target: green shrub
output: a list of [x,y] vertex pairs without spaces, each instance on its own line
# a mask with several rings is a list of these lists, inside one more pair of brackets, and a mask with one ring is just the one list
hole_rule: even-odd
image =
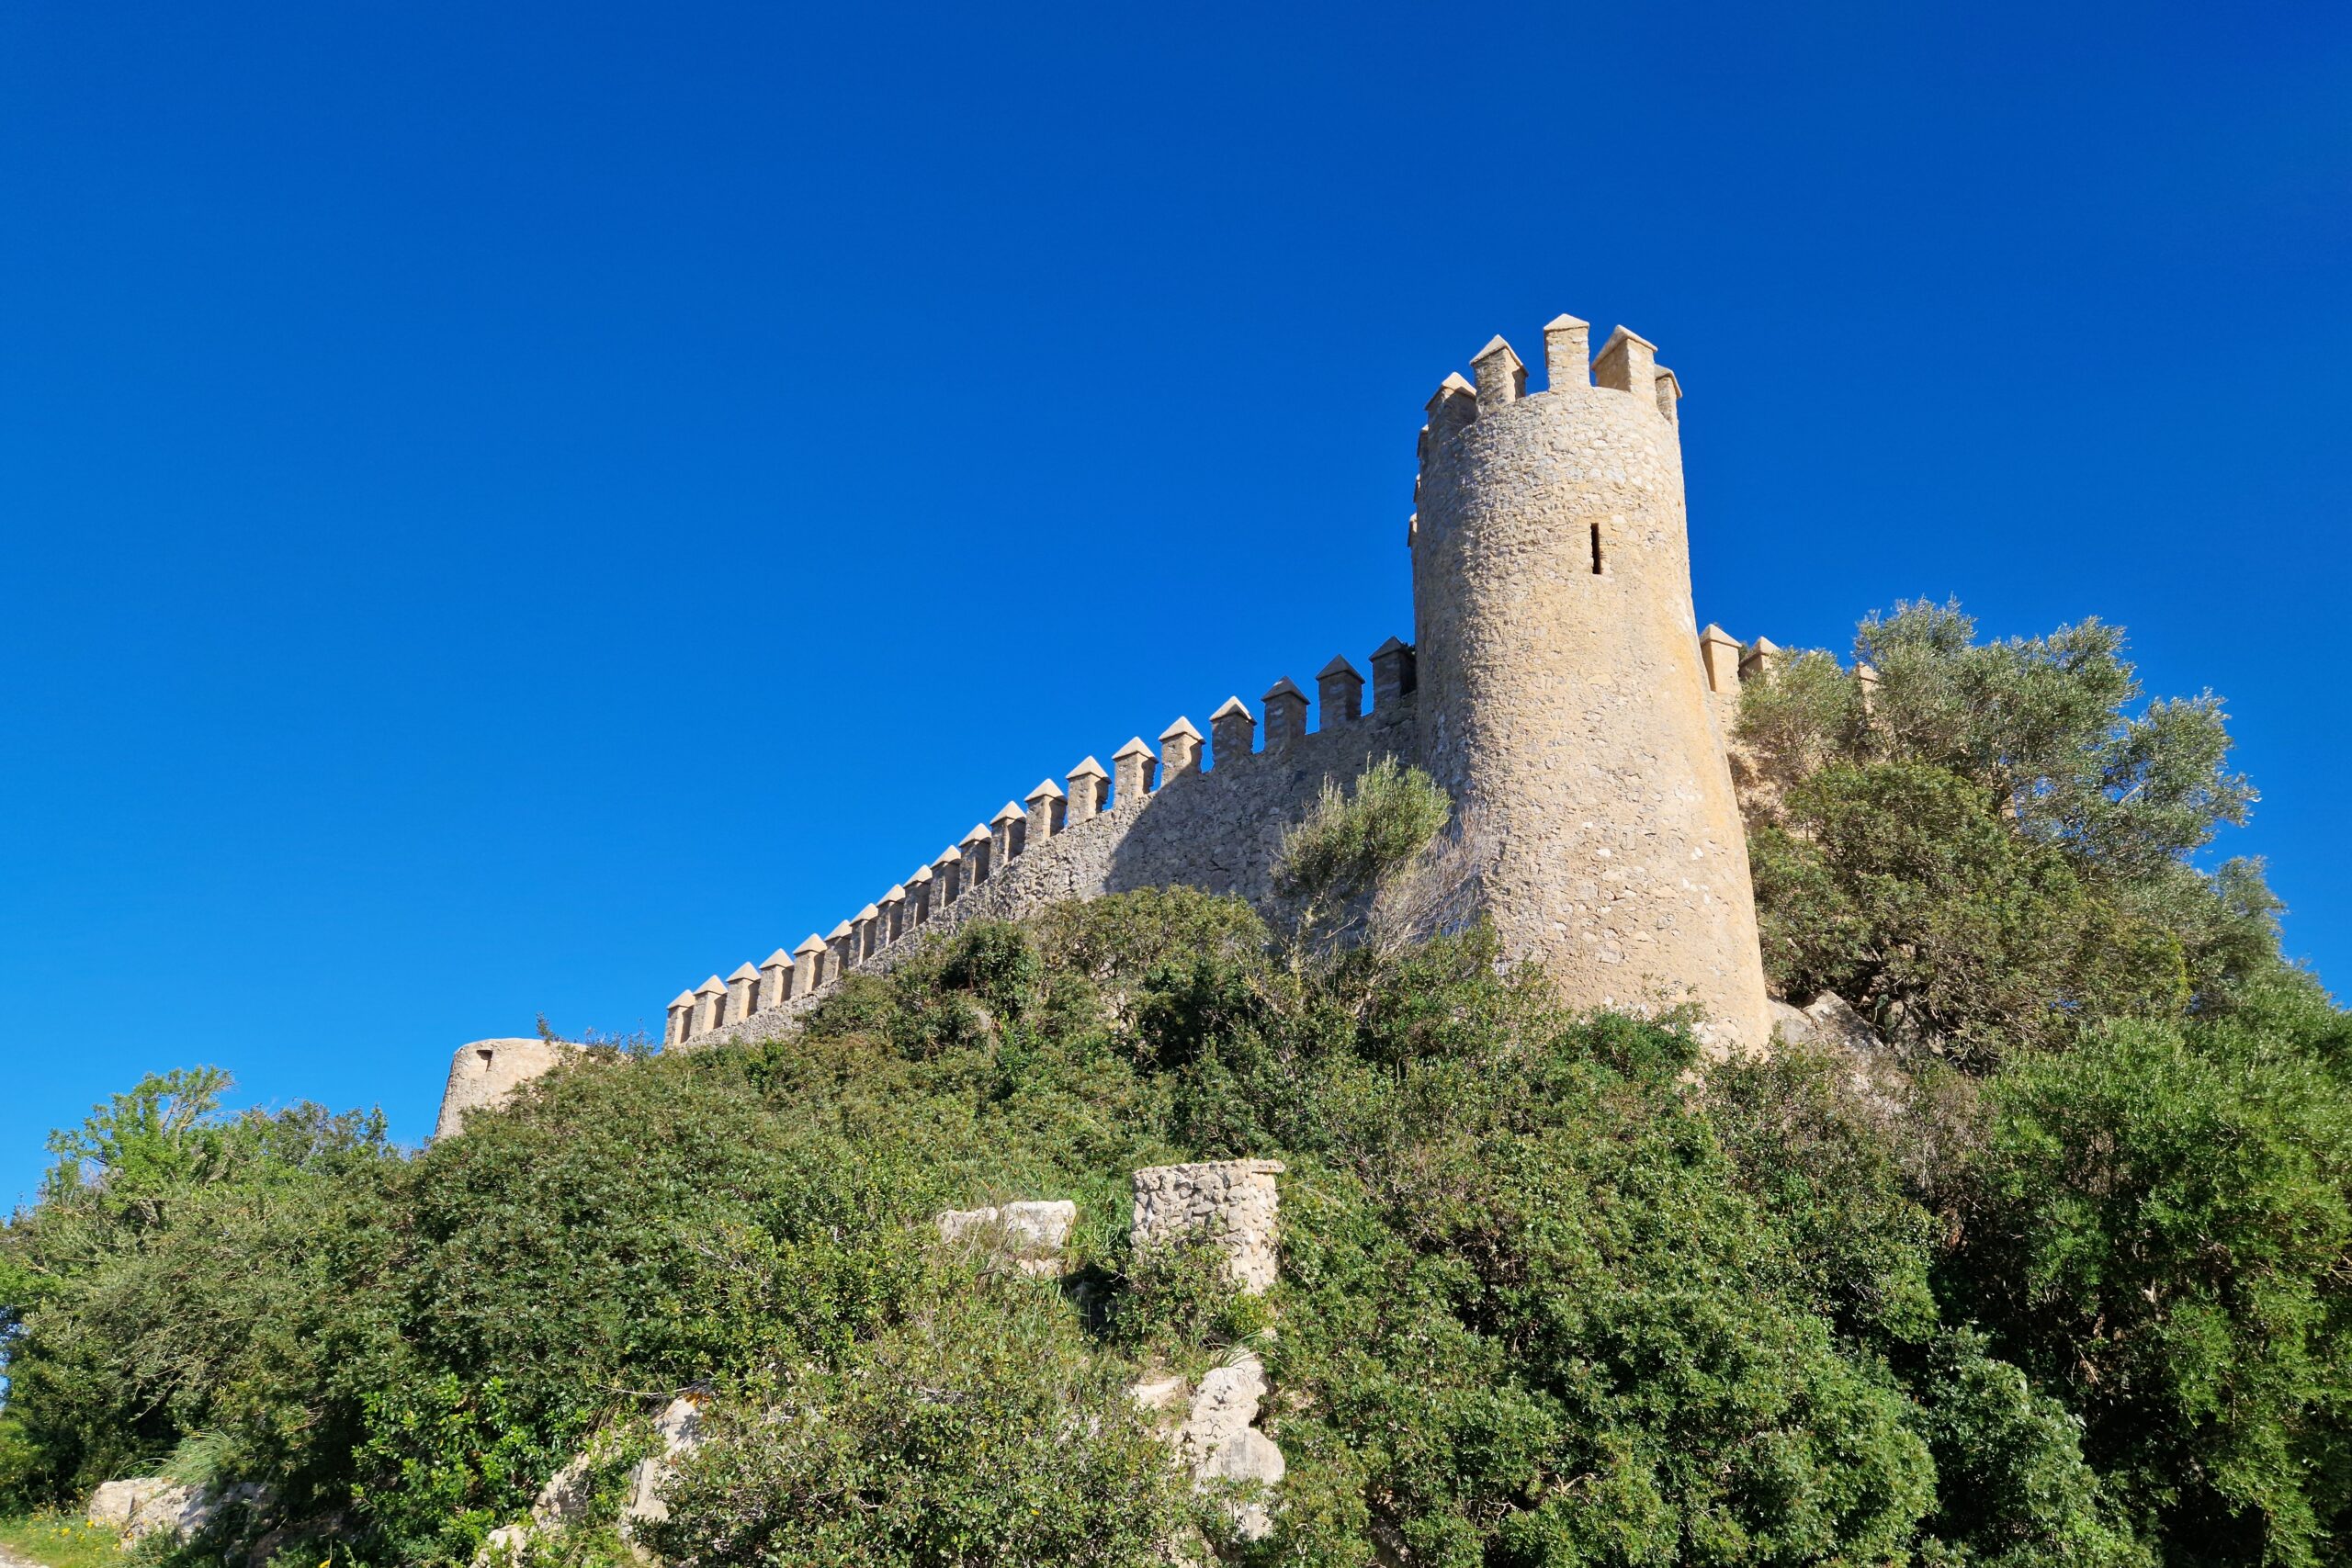
[[[68,1135],[42,1201],[0,1229],[0,1487],[56,1501],[168,1457],[274,1488],[277,1518],[346,1562],[459,1564],[572,1454],[690,1384],[717,1391],[656,1547],[682,1563],[1145,1562],[1198,1521],[1197,1504],[1125,1393],[1148,1370],[1198,1371],[1243,1342],[1263,1355],[1273,1387],[1261,1421],[1288,1459],[1272,1540],[1235,1551],[1258,1563],[2312,1563],[2344,1555],[2352,1395],[2343,1262],[2352,1234],[2352,1027],[2305,976],[2246,969],[2215,1003],[2178,923],[2135,908],[2063,835],[2018,832],[1959,743],[1943,759],[1834,759],[1791,784],[1786,900],[1819,899],[1806,963],[1874,964],[1891,1006],[1946,1009],[1943,1039],[1981,1041],[1968,1074],[1803,1051],[1707,1073],[1686,1020],[1574,1014],[1478,926],[1415,943],[1333,944],[1306,964],[1238,902],[1179,891],[1129,895],[963,930],[851,985],[785,1037],[671,1056],[596,1052],[418,1155],[391,1150],[368,1118],[220,1115],[203,1078],[153,1079]],[[1248,1155],[1283,1158],[1282,1281],[1262,1299],[1235,1294],[1208,1247],[1132,1255],[1130,1173],[1143,1165]],[[1080,1272],[1056,1284],[987,1274],[936,1244],[933,1213],[1014,1198],[1072,1199]],[[2154,1006],[2097,971],[2155,972],[2117,931],[2118,909],[2170,937],[2193,999]],[[620,1562],[627,1546],[605,1521],[528,1547],[537,1568]],[[2084,819],[2105,856],[2169,829]],[[1904,923],[1930,941],[1891,956],[1872,945]],[[2057,1014],[2034,1052],[2006,1023]]]

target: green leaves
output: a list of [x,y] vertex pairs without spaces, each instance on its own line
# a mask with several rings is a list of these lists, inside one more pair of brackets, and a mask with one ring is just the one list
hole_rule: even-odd
[[1866,712],[1861,683],[1824,653],[1798,655],[1744,689],[1738,735],[1749,771],[1750,851],[1770,976],[1793,1000],[1833,989],[1869,1014],[1883,1034],[1986,1066],[2009,1048],[2049,1045],[2092,1019],[2218,1010],[2277,962],[2275,909],[2256,863],[2235,861],[2209,874],[2189,863],[2222,826],[2244,822],[2255,792],[2227,766],[2230,741],[2220,701],[2211,695],[2144,704],[2120,629],[2091,620],[2038,637],[1977,645],[1973,622],[1954,606],[1915,603],[1861,623],[1853,651],[1879,675]]
[[[2293,1048],[2293,1036],[2238,1021],[2191,1027],[2163,1023],[2113,1024],[2064,1055],[2022,1064],[1990,1085],[1991,1122],[1965,1246],[1946,1265],[1966,1286],[2006,1351],[2084,1415],[2086,1450],[2139,1505],[2176,1531],[2234,1533],[2251,1543],[2243,1560],[2285,1564],[2324,1561],[2352,1494],[2352,1436],[2344,1426],[2352,1377],[2352,1103],[2321,1061]],[[2307,1010],[2301,1016],[2332,1033],[2343,1024]]]
[[[1709,1069],[1677,1021],[1566,1013],[1540,973],[1502,964],[1491,931],[1336,948],[1304,964],[1239,903],[1172,889],[1070,905],[1023,924],[978,924],[842,991],[800,1032],[756,1044],[569,1066],[420,1155],[390,1152],[368,1118],[222,1115],[196,1078],[151,1079],[71,1138],[72,1175],[0,1232],[0,1292],[13,1311],[0,1486],[50,1498],[200,1449],[208,1472],[270,1483],[287,1518],[333,1526],[345,1557],[455,1567],[582,1448],[607,1504],[648,1411],[690,1384],[707,1392],[707,1441],[672,1486],[654,1549],[692,1565],[1153,1563],[1203,1516],[1127,1389],[1250,1348],[1272,1381],[1260,1425],[1287,1459],[1271,1541],[1233,1551],[1257,1564],[1984,1564],[2312,1563],[2343,1556],[2352,1497],[2352,1025],[2304,976],[2242,968],[2228,1007],[2182,1009],[2218,945],[2191,922],[2263,919],[2258,878],[2104,880],[2062,836],[2028,833],[1991,782],[1943,761],[1833,757],[1790,782],[1756,858],[1777,960],[1965,1052],[1971,1071],[1802,1050]],[[1281,1156],[1283,1280],[1268,1297],[1236,1296],[1213,1248],[1132,1255],[1130,1173],[1141,1165],[1241,1155]],[[992,1273],[936,1246],[935,1213],[1023,1197],[1074,1200],[1073,1273],[1059,1281]],[[528,1568],[620,1563],[628,1548],[604,1525],[533,1545]]]

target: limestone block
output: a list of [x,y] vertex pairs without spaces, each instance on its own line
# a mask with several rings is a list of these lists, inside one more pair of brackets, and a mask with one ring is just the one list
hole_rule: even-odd
[[963,856],[963,874],[967,886],[975,886],[987,881],[991,873],[993,842],[989,830],[986,826],[976,824],[958,844]]
[[124,1544],[159,1532],[182,1538],[198,1533],[225,1508],[257,1506],[268,1499],[268,1489],[254,1483],[237,1483],[214,1492],[158,1477],[138,1477],[107,1482],[95,1489],[86,1511],[86,1522],[94,1529],[114,1530]]
[[1276,1225],[1279,1197],[1275,1178],[1285,1168],[1280,1162],[1248,1159],[1145,1168],[1134,1173],[1133,1239],[1138,1252],[1172,1243],[1189,1235],[1212,1238],[1226,1254],[1233,1277],[1246,1293],[1263,1293],[1277,1279]]
[[[1232,1484],[1270,1487],[1280,1483],[1287,1471],[1283,1456],[1272,1439],[1254,1428],[1267,1389],[1262,1364],[1255,1354],[1247,1354],[1204,1375],[1177,1440],[1180,1461],[1189,1466],[1195,1492],[1207,1493]],[[1262,1496],[1245,1495],[1228,1503],[1229,1516],[1244,1540],[1261,1540],[1272,1530],[1272,1518]]]
[[460,1047],[454,1055],[434,1135],[446,1138],[459,1132],[466,1112],[479,1108],[503,1106],[519,1086],[548,1072],[578,1053],[578,1045],[537,1038],[503,1038],[477,1041]]
[[87,1508],[86,1522],[95,1529],[115,1530],[126,1542],[163,1529],[181,1534],[193,1526],[201,1505],[198,1488],[156,1477],[137,1477],[108,1482],[96,1488]]
[[[535,1498],[527,1519],[492,1530],[475,1562],[479,1564],[513,1557],[539,1532],[560,1530],[586,1521],[593,1500],[590,1473],[610,1435],[601,1432],[552,1475]],[[661,1493],[681,1458],[701,1443],[700,1410],[692,1397],[681,1396],[673,1400],[654,1420],[654,1430],[662,1444],[661,1450],[639,1461],[630,1471],[618,1522],[623,1539],[631,1539],[633,1524],[666,1519],[670,1514]]]
[[1182,1404],[1189,1406],[1189,1386],[1182,1377],[1173,1374],[1165,1374],[1144,1379],[1131,1386],[1129,1396],[1138,1408],[1148,1413],[1160,1413]]
[[1362,716],[1362,699],[1364,683],[1363,676],[1343,656],[1336,656],[1317,674],[1317,698],[1321,726],[1327,729],[1336,724],[1356,722]]
[[675,1470],[678,1461],[699,1446],[702,1440],[699,1407],[690,1398],[674,1399],[655,1420],[655,1430],[663,1445],[661,1452],[640,1461],[634,1470],[623,1506],[622,1534],[628,1537],[632,1524],[665,1520],[670,1512],[660,1492]]
[[991,1263],[1010,1263],[1025,1274],[1035,1276],[1058,1275],[1064,1271],[1066,1251],[1076,1217],[1076,1205],[1070,1201],[1031,1201],[968,1211],[946,1211],[933,1218],[944,1241],[984,1255]]

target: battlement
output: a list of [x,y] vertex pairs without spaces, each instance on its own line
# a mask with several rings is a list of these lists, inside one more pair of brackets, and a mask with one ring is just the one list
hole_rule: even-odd
[[[1351,779],[1374,754],[1412,756],[1413,649],[1392,637],[1373,652],[1373,706],[1363,706],[1364,679],[1345,657],[1336,657],[1318,672],[1315,700],[1285,676],[1265,693],[1263,737],[1258,716],[1236,694],[1214,710],[1204,766],[1202,733],[1182,716],[1161,731],[1158,754],[1137,734],[1114,751],[1112,771],[1087,755],[1058,780],[1049,777],[994,815],[822,938],[812,931],[788,956],[783,949],[678,996],[668,1007],[664,1043],[673,1048],[758,1034],[814,1007],[851,973],[889,967],[920,940],[977,918],[1012,918],[1062,898],[1182,881],[1268,901],[1272,856],[1263,830],[1265,819],[1295,820],[1329,772]],[[1172,798],[1196,791],[1216,803],[1204,811],[1172,808]],[[1246,850],[1233,840],[1254,830],[1260,841]]]
[[[1657,363],[1657,346],[1622,324],[1614,328],[1598,354],[1589,356],[1589,324],[1565,312],[1545,324],[1544,333],[1546,387],[1536,398],[1569,389],[1622,391],[1637,396],[1669,425],[1678,424],[1681,389],[1675,372]],[[1425,407],[1427,418],[1419,445],[1423,468],[1442,445],[1478,421],[1529,399],[1527,367],[1505,338],[1498,334],[1471,358],[1472,380],[1450,372]]]
[[[1179,716],[1150,743],[1138,734],[1007,801],[843,920],[680,992],[668,1007],[664,1040],[675,1048],[773,1033],[862,970],[888,970],[924,939],[978,919],[1019,918],[1058,901],[1179,885],[1241,897],[1278,919],[1284,907],[1272,884],[1284,834],[1315,809],[1326,782],[1347,784],[1384,759],[1426,769],[1478,833],[1464,836],[1453,869],[1510,958],[1536,959],[1576,1005],[1635,1008],[1695,1001],[1721,1050],[1761,1047],[1770,1030],[1730,745],[1744,682],[1774,679],[1780,650],[1693,622],[1678,381],[1652,342],[1621,324],[1594,350],[1589,322],[1564,313],[1543,325],[1544,389],[1531,392],[1528,363],[1498,334],[1441,381],[1426,405],[1407,543],[1414,575],[1413,637],[1384,640],[1363,665],[1340,656],[1315,672],[1313,694],[1285,674],[1251,704],[1233,694],[1207,715],[1207,732]],[[471,1048],[453,1071],[452,1096],[502,1092],[507,1072],[531,1066],[530,1053]]]

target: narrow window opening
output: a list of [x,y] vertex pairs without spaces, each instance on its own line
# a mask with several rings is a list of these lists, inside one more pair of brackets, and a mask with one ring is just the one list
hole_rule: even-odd
[[1597,522],[1590,525],[1590,543],[1591,570],[1594,575],[1601,575],[1603,571],[1603,561],[1600,526]]
[[483,1067],[488,1067],[492,1064],[494,1054],[492,1049],[481,1048],[477,1051],[478,1057]]

